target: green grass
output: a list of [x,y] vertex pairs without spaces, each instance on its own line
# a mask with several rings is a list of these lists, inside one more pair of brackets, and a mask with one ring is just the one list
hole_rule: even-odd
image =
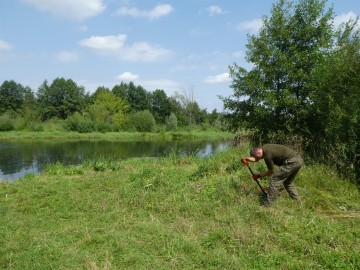
[[141,140],[157,140],[155,139],[164,140],[189,139],[227,139],[232,139],[234,135],[229,132],[222,132],[209,130],[207,131],[177,131],[145,133],[143,132],[112,132],[100,133],[98,132],[84,133],[61,131],[41,131],[37,132],[27,131],[14,131],[0,132],[0,140],[45,140],[49,139],[52,140],[56,139],[61,140],[103,140],[118,141]]
[[[180,158],[175,155],[168,158],[142,158],[123,161],[109,160],[89,161],[80,166],[68,167],[58,164],[50,166],[40,175],[26,177],[12,183],[0,183],[0,269],[249,269],[360,269],[360,209],[359,192],[355,184],[340,178],[328,168],[318,165],[304,166],[295,180],[302,199],[302,203],[294,203],[284,192],[272,208],[259,208],[260,194],[256,184],[251,179],[249,171],[241,165],[240,159],[249,149],[234,148],[204,159],[192,157]],[[253,164],[253,171],[259,171],[264,164]]]

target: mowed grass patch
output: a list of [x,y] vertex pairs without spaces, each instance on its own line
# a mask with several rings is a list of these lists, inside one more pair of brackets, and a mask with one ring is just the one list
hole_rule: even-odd
[[[292,202],[286,193],[282,193],[273,208],[260,208],[261,192],[240,160],[248,152],[248,148],[233,148],[206,158],[187,157],[151,158],[140,158],[123,161],[109,160],[89,161],[80,166],[65,167],[60,164],[52,165],[40,175],[26,177],[18,181],[0,184],[0,269],[41,269],[262,269],[356,269],[360,265],[359,192],[356,186],[348,180],[340,178],[328,168],[317,165],[303,166],[295,182],[303,199],[301,203]],[[264,164],[251,164],[254,171],[263,169]],[[267,186],[266,180],[262,180],[261,185]]]

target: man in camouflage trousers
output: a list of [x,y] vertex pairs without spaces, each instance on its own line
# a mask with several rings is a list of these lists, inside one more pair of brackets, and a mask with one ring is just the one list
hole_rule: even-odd
[[[277,198],[280,192],[285,188],[292,199],[299,200],[299,195],[293,181],[298,172],[303,164],[303,159],[297,152],[290,148],[283,145],[275,144],[266,144],[261,147],[255,147],[251,149],[250,154],[251,157],[246,157],[242,158],[242,162],[246,164],[248,161],[253,162],[257,162],[264,158],[268,171],[253,175],[253,179],[256,180],[262,177],[273,175],[270,182],[269,188],[265,202],[265,206],[270,206]],[[274,169],[274,165],[279,166],[279,170],[275,172]]]

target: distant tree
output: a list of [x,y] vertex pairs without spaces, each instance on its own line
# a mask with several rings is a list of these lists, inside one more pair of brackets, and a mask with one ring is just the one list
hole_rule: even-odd
[[56,78],[49,87],[46,80],[39,88],[37,94],[37,98],[42,116],[43,121],[44,120],[56,117],[61,119],[65,119],[71,115],[76,112],[80,112],[83,110],[84,104],[85,91],[83,87],[79,87],[74,81],[70,79],[66,80],[63,78]]
[[135,86],[133,82],[128,83],[128,88],[126,94],[126,100],[127,102],[130,106],[130,110],[135,112],[136,111],[150,110],[151,109],[150,102],[150,94],[141,86]]
[[170,116],[166,118],[165,122],[166,126],[166,129],[170,131],[176,131],[178,124],[177,118],[175,114],[174,113],[170,113]]
[[178,126],[187,126],[188,124],[188,118],[186,112],[182,107],[182,106],[178,100],[174,97],[170,97],[169,100],[171,113],[172,111],[176,116],[178,124]]
[[127,100],[127,91],[128,87],[126,83],[122,82],[121,83],[114,86],[111,91],[118,97],[119,97],[123,100]]
[[187,116],[188,121],[188,125],[191,126],[192,124],[196,124],[197,113],[198,114],[200,110],[199,107],[194,98],[194,92],[192,88],[191,90],[186,93],[184,92],[175,92],[175,99],[178,100],[181,105],[182,108]]
[[2,113],[11,110],[15,112],[21,110],[24,103],[28,93],[29,95],[29,89],[19,84],[12,80],[10,81],[4,81],[0,87],[0,112]]
[[219,112],[218,114],[217,109],[213,109],[213,112],[212,110],[211,114],[208,115],[209,123],[211,126],[215,126],[214,125],[216,121],[219,117]]
[[99,89],[95,96],[94,104],[90,105],[88,109],[89,114],[91,119],[96,122],[102,122],[115,123],[121,125],[126,121],[126,114],[128,110],[129,106],[125,101],[118,97],[107,89]]
[[152,94],[151,92],[150,98],[151,110],[158,124],[163,124],[165,123],[165,119],[170,115],[171,109],[171,105],[169,99],[166,94],[164,90],[157,89]]

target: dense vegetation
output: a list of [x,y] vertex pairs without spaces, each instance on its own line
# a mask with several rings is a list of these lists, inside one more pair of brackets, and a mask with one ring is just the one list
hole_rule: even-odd
[[204,130],[211,128],[220,130],[224,128],[224,122],[222,114],[214,110],[209,114],[205,109],[201,109],[193,97],[193,93],[182,93],[178,92],[172,97],[168,97],[164,90],[158,89],[152,92],[148,91],[141,86],[135,86],[133,82],[116,84],[111,90],[101,86],[92,94],[86,93],[84,87],[77,85],[72,79],[57,78],[50,84],[46,81],[35,91],[12,80],[3,82],[0,86],[0,131],[18,130],[35,131],[46,130],[49,126],[55,126],[59,129],[82,132],[139,131],[146,132],[162,130],[176,131],[178,129],[190,129],[196,126]]
[[[354,183],[339,177],[334,170],[318,165],[308,165],[301,169],[295,181],[302,199],[300,204],[293,202],[285,191],[272,208],[259,208],[261,192],[245,167],[240,163],[240,158],[248,153],[248,144],[205,158],[171,156],[159,159],[101,160],[89,161],[80,166],[68,167],[57,164],[50,166],[40,175],[26,177],[13,183],[0,183],[0,269],[31,269],[238,269],[357,269],[360,264],[360,211],[359,192]],[[253,164],[253,169],[258,172],[264,164]]]
[[320,160],[337,167],[342,173],[355,174],[360,182],[360,51],[360,27],[358,19],[349,21],[335,29],[333,8],[325,10],[326,0],[306,0],[292,1],[280,0],[272,7],[271,16],[263,17],[263,25],[258,35],[248,36],[247,59],[253,66],[249,72],[235,63],[230,69],[233,80],[232,87],[234,91],[233,97],[223,98],[225,107],[229,112],[228,117],[235,131],[240,127],[250,129],[253,134],[252,138],[255,143],[271,142],[295,144],[300,149],[318,161]]

